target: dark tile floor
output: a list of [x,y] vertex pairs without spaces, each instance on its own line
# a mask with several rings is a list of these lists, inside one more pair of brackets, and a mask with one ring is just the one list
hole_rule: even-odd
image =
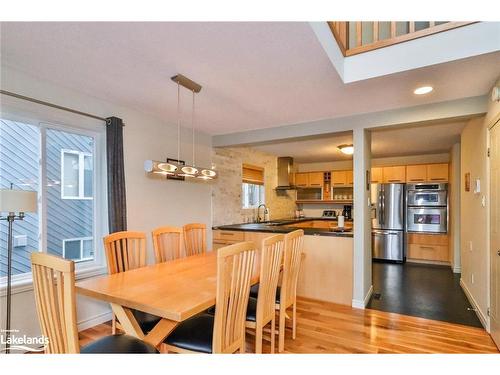
[[[454,274],[450,267],[416,264],[412,263],[396,264],[373,262],[373,282],[374,292],[367,308],[449,322],[478,327],[482,326],[474,311],[468,310],[471,306],[459,284],[461,274]],[[376,295],[380,294],[379,300]]]

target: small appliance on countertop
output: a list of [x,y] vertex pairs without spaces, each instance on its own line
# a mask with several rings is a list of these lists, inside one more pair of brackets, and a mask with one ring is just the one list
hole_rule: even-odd
[[343,208],[342,214],[345,218],[346,220],[350,220],[352,217],[352,206],[348,205],[344,205],[344,210]]
[[325,218],[337,218],[337,214],[335,210],[324,210],[322,214],[322,217]]

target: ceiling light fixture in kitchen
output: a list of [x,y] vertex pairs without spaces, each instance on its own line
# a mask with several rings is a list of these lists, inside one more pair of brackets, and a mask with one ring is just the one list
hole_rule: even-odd
[[429,93],[433,91],[433,87],[431,86],[423,86],[419,87],[414,90],[414,94],[419,95],[424,95]]
[[341,144],[343,145],[339,145],[338,148],[341,152],[347,155],[352,155],[354,151],[353,144]]
[[[214,167],[210,168],[199,168],[195,166],[195,94],[201,91],[202,86],[182,75],[179,74],[170,78],[177,83],[177,158],[177,162],[164,162],[149,160],[145,161],[144,166],[146,172],[167,175],[189,178],[195,177],[202,180],[211,180],[218,177]],[[192,164],[188,165],[180,164],[180,148],[181,126],[180,103],[180,86],[183,86],[192,92],[192,115],[191,119],[192,135]]]

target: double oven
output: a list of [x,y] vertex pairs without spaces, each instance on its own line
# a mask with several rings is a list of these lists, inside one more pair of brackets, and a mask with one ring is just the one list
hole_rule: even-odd
[[406,226],[408,232],[441,233],[447,233],[448,221],[448,184],[444,183],[430,184],[420,183],[418,184],[407,184],[407,205]]

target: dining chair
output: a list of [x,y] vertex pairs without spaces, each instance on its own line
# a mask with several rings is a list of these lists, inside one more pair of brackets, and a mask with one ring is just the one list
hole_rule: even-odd
[[155,262],[160,263],[180,258],[182,257],[181,250],[181,244],[182,228],[173,227],[167,226],[157,228],[152,231],[153,245],[155,256]]
[[271,335],[271,353],[275,352],[275,319],[276,313],[275,308],[277,301],[277,289],[283,258],[285,236],[280,234],[263,239],[260,257],[260,263],[259,292],[257,298],[249,298],[246,319],[246,327],[255,330],[255,352],[259,354],[262,353],[262,346],[263,330],[266,325],[271,323],[270,331]]
[[206,252],[206,225],[201,223],[191,223],[183,226],[183,233],[184,237],[185,249],[186,256],[189,256],[198,254],[202,254]]
[[168,352],[185,353],[245,353],[245,322],[250,286],[253,270],[256,250],[253,242],[242,242],[218,249],[217,256],[216,310],[214,315],[204,312],[182,322],[167,336],[162,349]]
[[[139,268],[146,266],[146,236],[144,232],[128,231],[116,232],[107,236],[103,239],[109,274],[113,274]],[[144,332],[150,331],[162,318],[137,310],[132,310],[133,314]],[[116,316],[113,313],[112,324],[112,334],[116,334],[117,322]]]
[[285,310],[292,306],[292,338],[296,339],[296,311],[297,289],[299,274],[303,251],[303,246],[304,230],[296,230],[285,235],[284,244],[284,251],[283,274],[282,281],[275,309],[279,311],[279,352],[284,351],[285,331],[285,319],[289,318]]
[[122,334],[109,336],[100,339],[80,349],[76,317],[75,269],[73,261],[42,253],[31,253],[31,259],[34,291],[38,316],[43,336],[49,339],[44,353],[57,354],[92,353],[158,353],[157,349],[143,341],[131,336]]

